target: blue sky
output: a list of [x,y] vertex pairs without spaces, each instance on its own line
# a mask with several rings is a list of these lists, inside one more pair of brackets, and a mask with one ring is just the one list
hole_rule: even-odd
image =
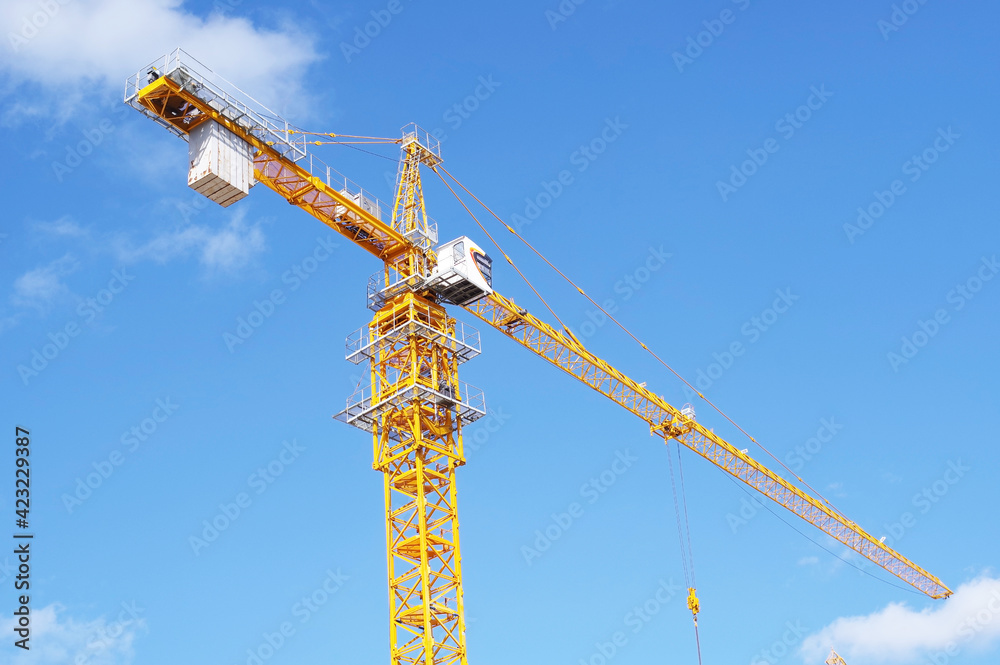
[[[12,647],[13,556],[0,554],[1,661],[15,663],[247,663],[254,651],[268,663],[386,661],[387,621],[382,491],[367,435],[331,420],[358,383],[358,368],[344,361],[344,338],[371,318],[363,297],[376,261],[261,186],[228,210],[206,202],[186,186],[186,145],[120,103],[124,78],[178,45],[301,127],[385,137],[412,121],[440,134],[446,167],[630,328],[779,458],[863,527],[939,577],[958,593],[948,601],[925,600],[770,503],[785,524],[704,460],[685,450],[683,460],[706,663],[821,663],[832,645],[851,663],[995,663],[1000,652],[1000,589],[996,503],[1000,288],[996,215],[997,8],[988,2],[631,3],[627,2],[387,3],[12,0],[0,8],[0,121],[8,153],[2,170],[6,212],[0,225],[0,367],[5,427],[32,431],[32,652]],[[468,463],[458,475],[471,662],[695,663],[665,447],[635,418],[491,330],[482,330],[484,353],[462,369],[462,378],[484,389],[492,416],[467,428]],[[689,400],[681,385],[505,233],[499,240],[589,348],[678,405]],[[325,147],[318,156],[388,201],[397,154]],[[499,256],[433,174],[425,174],[427,206],[445,239],[468,234]],[[544,310],[510,268],[497,262],[496,288],[540,315]],[[775,463],[701,402],[698,418],[773,467]],[[272,312],[243,344],[227,346],[224,336],[261,308]],[[525,552],[575,504],[575,518],[538,558]],[[191,544],[212,520],[227,526],[203,546]],[[0,496],[13,529],[12,470]]]

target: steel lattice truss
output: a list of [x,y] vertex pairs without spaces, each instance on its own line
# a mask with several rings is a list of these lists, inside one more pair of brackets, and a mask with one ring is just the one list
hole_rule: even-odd
[[473,314],[556,366],[598,391],[650,424],[651,431],[667,440],[676,440],[870,560],[931,597],[943,599],[952,592],[937,578],[869,534],[838,511],[814,498],[757,462],[650,391],[589,352],[580,344],[531,315],[501,295],[495,293],[465,308]]
[[[463,398],[457,376],[458,360],[453,342],[454,323],[442,307],[409,292],[393,300],[377,313],[369,329],[373,399],[383,405],[374,415],[374,467],[384,473],[391,622],[390,637],[393,661],[401,665],[466,663],[460,560],[459,529],[456,510],[455,469],[464,463],[461,436]],[[401,320],[410,320],[410,335],[398,335]],[[409,397],[402,402],[381,398],[401,393]]]

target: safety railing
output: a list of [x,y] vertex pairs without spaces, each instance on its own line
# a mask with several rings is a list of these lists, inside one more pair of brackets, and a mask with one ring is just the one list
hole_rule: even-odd
[[465,362],[481,353],[481,339],[479,330],[460,321],[454,322],[454,329],[449,332],[438,330],[418,320],[410,319],[378,336],[373,336],[370,325],[360,328],[346,338],[346,359],[356,365],[367,360],[372,360],[382,344],[397,342],[409,335],[418,335],[442,345],[453,353],[460,364]]
[[430,132],[420,127],[414,123],[409,123],[402,128],[402,146],[415,141],[423,148],[425,152],[423,161],[431,165],[442,162],[440,144],[440,140]]
[[187,133],[139,103],[138,96],[141,90],[161,76],[167,77],[189,94],[194,96],[226,118],[232,121],[316,178],[350,198],[360,207],[381,221],[387,222],[391,215],[391,207],[309,151],[305,137],[298,129],[181,49],[176,49],[136,72],[126,80],[124,101],[175,134],[187,140]]
[[389,409],[401,409],[415,402],[429,402],[446,409],[453,409],[462,420],[467,423],[477,420],[486,414],[485,396],[482,390],[466,382],[459,382],[457,391],[447,386],[434,389],[419,383],[406,384],[389,393],[376,391],[369,386],[358,390],[347,399],[346,408],[333,417],[337,420],[354,426],[371,432],[380,414]]
[[307,155],[304,136],[296,136],[288,122],[198,61],[189,54],[179,48],[147,65],[126,80],[124,101],[149,116],[174,133],[186,139],[186,134],[177,127],[167,122],[138,103],[138,95],[141,90],[161,76],[169,78],[185,91],[201,100],[223,116],[245,128],[260,140],[271,143],[275,150],[292,161],[298,161]]

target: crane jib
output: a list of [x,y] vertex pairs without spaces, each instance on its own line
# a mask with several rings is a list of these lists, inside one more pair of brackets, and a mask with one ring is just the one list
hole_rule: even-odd
[[754,460],[659,397],[592,354],[579,343],[541,321],[499,294],[495,293],[465,307],[471,313],[574,377],[583,382],[649,423],[652,432],[668,440],[675,439],[733,476],[754,488],[879,566],[931,597],[944,599],[953,593],[940,580],[869,534],[842,514],[798,488]]

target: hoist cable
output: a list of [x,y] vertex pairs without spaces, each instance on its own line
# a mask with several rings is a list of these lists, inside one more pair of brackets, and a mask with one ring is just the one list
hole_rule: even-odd
[[844,514],[819,492],[793,471],[781,460],[772,453],[761,443],[739,425],[718,406],[709,399],[661,358],[631,331],[581,288],[570,278],[553,264],[539,251],[513,228],[505,222],[491,209],[470,191],[449,172],[439,165],[435,169],[439,169],[449,176],[460,187],[475,200],[491,215],[509,231],[525,244],[530,250],[611,320],[655,359],[751,441],[755,444],[783,468],[829,506],[834,511],[844,517]]
[[523,273],[513,262],[479,220],[438,171],[438,167],[432,167],[452,194],[469,214],[484,233],[501,253],[507,261],[535,294],[561,326],[566,327],[552,308]]

